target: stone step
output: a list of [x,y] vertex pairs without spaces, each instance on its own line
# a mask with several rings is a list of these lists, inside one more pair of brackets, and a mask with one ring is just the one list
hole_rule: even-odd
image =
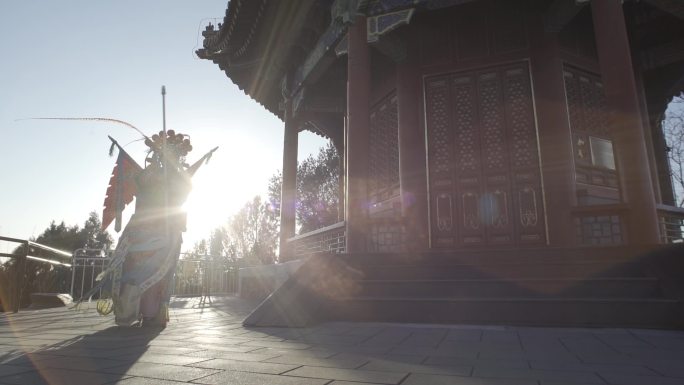
[[632,261],[651,250],[647,247],[620,247],[596,247],[592,248],[586,247],[562,248],[547,247],[543,248],[491,249],[487,250],[481,249],[465,249],[453,251],[434,251],[413,253],[409,252],[395,253],[352,253],[341,256],[351,263],[365,265],[377,265],[381,266],[406,264],[411,265],[484,264],[511,263],[509,262],[536,264],[567,262],[603,262],[618,264]]
[[589,262],[565,261],[565,262],[531,263],[521,263],[517,262],[497,263],[446,264],[442,265],[426,264],[416,264],[352,266],[362,272],[363,279],[386,280],[403,280],[407,279],[420,280],[476,279],[506,279],[555,278],[562,279],[643,277],[644,270],[630,263]]
[[681,313],[683,304],[677,300],[661,299],[552,298],[548,299],[531,298],[391,298],[357,297],[329,301],[327,308],[330,319],[354,321],[428,323],[445,323],[550,326],[595,327],[670,328],[681,328]]
[[658,279],[652,278],[610,278],[588,279],[558,279],[540,278],[515,280],[505,279],[470,279],[448,280],[365,280],[359,282],[361,289],[358,296],[371,297],[432,298],[509,298],[513,297],[544,298],[655,298],[662,296]]
[[341,320],[430,323],[478,323],[504,325],[526,325],[608,327],[684,328],[684,297],[682,289],[682,277],[684,248],[678,247],[665,247],[651,253],[623,248],[520,249],[516,250],[378,254],[374,253],[339,255],[322,254],[311,257],[295,275],[261,305],[244,323],[251,326],[303,326],[324,320]]

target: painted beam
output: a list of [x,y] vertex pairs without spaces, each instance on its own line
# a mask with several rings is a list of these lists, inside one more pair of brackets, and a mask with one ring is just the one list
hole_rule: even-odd
[[646,0],[646,2],[656,7],[681,19],[684,19],[684,3],[680,0]]
[[684,39],[680,39],[675,41],[665,44],[649,48],[645,50],[641,53],[642,65],[645,70],[652,70],[664,67],[665,66],[679,62],[684,62]]
[[545,13],[543,18],[545,30],[548,32],[556,33],[560,31],[573,20],[576,15],[582,10],[584,6],[588,4],[590,0],[554,0]]
[[[332,19],[331,23],[319,39],[314,48],[295,72],[290,85],[290,97],[296,94],[301,87],[311,80],[312,75],[323,72],[326,66],[330,65],[336,57],[346,54],[346,43],[344,39],[350,26],[355,22],[356,18],[360,15],[372,17],[381,16],[380,24],[386,23],[393,24],[395,18],[393,14],[396,13],[399,19],[406,18],[408,13],[408,21],[414,12],[407,9],[416,7],[433,10],[469,3],[476,0],[336,0],[332,7]],[[380,25],[381,32],[386,32],[391,29],[386,30]]]

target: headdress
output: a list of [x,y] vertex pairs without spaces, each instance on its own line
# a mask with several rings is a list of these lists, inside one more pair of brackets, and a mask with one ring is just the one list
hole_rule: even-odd
[[[186,168],[190,166],[184,161],[189,152],[192,151],[192,147],[189,135],[177,133],[173,130],[169,130],[165,132],[161,131],[150,138],[145,138],[145,143],[149,148],[148,153],[147,162],[162,165],[171,162],[179,167]],[[162,162],[163,158],[166,162]]]

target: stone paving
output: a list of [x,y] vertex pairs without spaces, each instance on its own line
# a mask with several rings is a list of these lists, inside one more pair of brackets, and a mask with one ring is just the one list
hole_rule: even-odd
[[47,309],[0,315],[0,384],[25,385],[41,384],[56,385],[76,384],[165,385],[196,384],[285,385],[344,385],[377,384],[426,385],[549,385],[611,384],[618,385],[667,385],[684,384],[684,331],[670,331],[621,329],[577,329],[485,326],[384,324],[336,322],[303,329],[244,328],[239,321],[256,305],[233,297],[221,297],[208,304],[201,304],[198,298],[174,300],[170,325],[165,329],[117,328],[110,317],[100,317],[92,310]]

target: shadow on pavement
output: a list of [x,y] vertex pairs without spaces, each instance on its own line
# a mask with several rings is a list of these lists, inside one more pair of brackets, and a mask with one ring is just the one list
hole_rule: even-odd
[[24,353],[18,350],[10,351],[0,355],[0,384],[34,385],[66,385],[83,384],[94,385],[110,383],[125,378],[128,370],[151,347],[147,345],[158,336],[162,329],[158,328],[122,328],[114,326],[91,334],[73,337],[36,350],[30,353]]

